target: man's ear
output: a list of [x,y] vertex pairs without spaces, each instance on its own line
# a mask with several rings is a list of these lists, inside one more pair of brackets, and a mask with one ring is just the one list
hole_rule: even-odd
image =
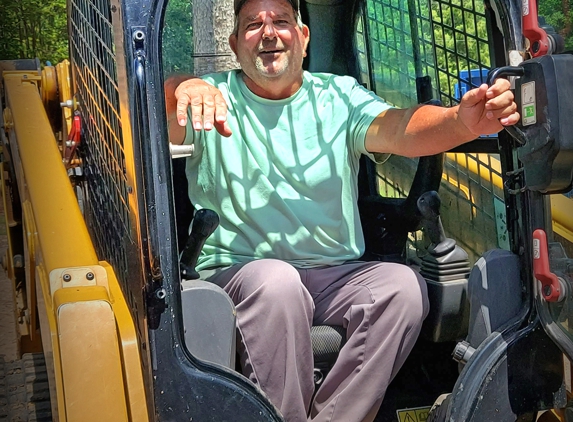
[[303,51],[303,57],[306,57],[307,55],[307,49],[310,39],[310,33],[309,29],[307,25],[303,25],[302,29],[301,29],[304,40]]
[[229,44],[231,49],[235,55],[236,57],[237,55],[237,48],[236,50],[237,42],[237,38],[236,34],[231,34],[229,37]]

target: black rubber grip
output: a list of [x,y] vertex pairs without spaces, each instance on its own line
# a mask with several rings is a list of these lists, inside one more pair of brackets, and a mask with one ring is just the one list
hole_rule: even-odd
[[199,275],[195,269],[200,252],[204,245],[206,240],[215,230],[219,224],[219,217],[217,213],[209,209],[201,209],[196,212],[194,216],[191,228],[191,232],[186,243],[180,259],[180,266],[181,278],[189,280],[198,279]]

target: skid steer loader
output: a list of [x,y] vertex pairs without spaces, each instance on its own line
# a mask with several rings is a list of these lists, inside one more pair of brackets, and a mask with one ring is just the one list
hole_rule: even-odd
[[[282,416],[258,387],[240,374],[235,361],[235,310],[221,288],[199,279],[193,266],[204,240],[216,226],[216,216],[194,210],[188,199],[183,163],[192,150],[168,145],[163,83],[172,73],[185,72],[198,75],[235,66],[225,41],[233,21],[232,4],[226,0],[68,0],[70,60],[51,67],[32,59],[1,61],[2,187],[9,245],[3,262],[13,289],[22,361],[0,363],[0,420],[109,421],[282,421]],[[300,8],[312,34],[305,70],[351,75],[398,108],[425,102],[453,106],[469,88],[502,76],[512,80],[522,119],[514,128],[494,136],[484,135],[452,152],[415,160],[392,156],[384,165],[361,163],[359,204],[366,241],[365,260],[394,260],[417,268],[427,281],[431,307],[418,343],[388,390],[375,421],[573,421],[570,360],[573,356],[573,329],[568,325],[573,295],[573,200],[568,196],[573,183],[573,55],[564,49],[564,37],[538,17],[536,1],[304,0]],[[313,327],[315,383],[320,386],[346,337],[342,327]]]

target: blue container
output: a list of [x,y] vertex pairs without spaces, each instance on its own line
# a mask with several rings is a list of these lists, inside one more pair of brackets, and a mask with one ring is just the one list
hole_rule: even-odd
[[461,70],[459,76],[460,82],[455,84],[454,89],[454,99],[460,100],[465,93],[473,88],[478,87],[486,81],[489,70],[487,69],[473,69],[469,70]]
[[[460,71],[459,78],[460,82],[455,84],[454,89],[454,98],[459,101],[467,91],[480,86],[481,84],[486,82],[489,70],[484,68],[482,70],[478,69],[464,70]],[[493,134],[491,135],[481,135],[481,137],[485,137],[492,138],[497,137],[497,134]]]

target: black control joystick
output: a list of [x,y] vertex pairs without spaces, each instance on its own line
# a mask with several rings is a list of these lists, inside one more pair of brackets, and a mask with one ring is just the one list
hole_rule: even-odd
[[422,194],[417,201],[418,210],[422,216],[422,225],[424,232],[429,238],[431,243],[427,249],[428,253],[422,258],[421,273],[427,280],[432,280],[440,282],[465,279],[469,273],[470,269],[467,253],[458,245],[454,239],[446,237],[440,215],[440,209],[441,201],[436,191],[429,191]]
[[191,232],[188,238],[180,258],[180,272],[182,280],[193,280],[199,278],[199,274],[195,269],[200,252],[204,245],[207,238],[212,234],[219,224],[219,217],[217,213],[209,209],[200,209],[195,213],[191,228]]
[[467,282],[470,271],[470,265],[467,254],[453,239],[446,237],[440,215],[440,209],[441,201],[436,191],[430,191],[421,194],[417,202],[418,209],[422,217],[422,226],[431,243],[421,260],[420,274],[425,278],[428,290],[428,295],[431,305],[431,311],[425,321],[422,334],[425,338],[435,342],[455,341],[467,332],[467,317],[468,313],[467,296]]
[[421,195],[417,202],[418,209],[422,216],[422,225],[431,242],[428,248],[428,252],[434,256],[442,256],[453,251],[456,245],[454,240],[446,237],[440,217],[440,209],[441,201],[436,191],[430,191]]

